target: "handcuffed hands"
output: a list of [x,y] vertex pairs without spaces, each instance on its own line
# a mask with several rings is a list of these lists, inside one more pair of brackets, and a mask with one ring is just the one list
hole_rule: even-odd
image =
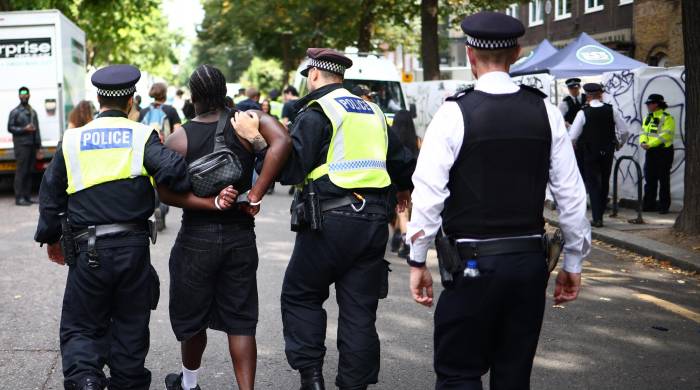
[[581,279],[581,273],[571,273],[564,270],[560,269],[557,276],[554,295],[555,305],[575,300],[577,297],[580,289]]
[[61,265],[65,265],[65,261],[61,246],[60,241],[55,243],[47,245],[47,252],[49,260],[57,264]]
[[214,197],[214,206],[219,210],[223,211],[231,208],[236,202],[238,196],[238,192],[233,186],[229,186],[223,189],[222,189],[218,196]]

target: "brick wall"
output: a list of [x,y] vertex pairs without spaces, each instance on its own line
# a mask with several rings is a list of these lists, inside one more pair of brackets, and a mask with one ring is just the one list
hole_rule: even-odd
[[665,66],[676,66],[684,64],[681,0],[634,0],[633,29],[635,44],[635,59],[649,64],[658,65],[653,62],[662,56],[666,56]]

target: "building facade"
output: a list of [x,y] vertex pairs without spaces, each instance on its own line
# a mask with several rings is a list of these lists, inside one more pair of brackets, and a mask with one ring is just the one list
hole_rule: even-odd
[[678,66],[684,64],[684,56],[681,0],[635,0],[634,8],[633,27],[635,42],[635,58],[652,66]]

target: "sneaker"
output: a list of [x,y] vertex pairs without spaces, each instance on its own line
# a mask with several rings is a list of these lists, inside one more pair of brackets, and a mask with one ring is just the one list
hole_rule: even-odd
[[165,223],[165,217],[162,210],[160,208],[156,208],[154,212],[156,228],[159,232],[164,230],[166,226]]
[[402,242],[399,250],[398,251],[397,255],[402,258],[407,259],[409,258],[410,254],[410,247],[403,242]]
[[[171,373],[166,376],[165,380],[166,390],[182,390],[182,373],[178,374],[174,373]],[[201,390],[198,384],[195,388],[189,390]]]

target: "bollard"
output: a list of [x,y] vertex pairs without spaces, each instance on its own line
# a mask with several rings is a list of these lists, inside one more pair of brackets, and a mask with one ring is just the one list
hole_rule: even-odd
[[638,204],[637,209],[638,214],[637,218],[628,220],[629,223],[638,224],[645,224],[642,214],[643,206],[643,195],[642,172],[641,166],[639,164],[632,156],[621,156],[616,160],[614,168],[613,179],[613,200],[611,217],[616,217],[618,212],[618,191],[617,187],[618,181],[618,174],[620,163],[624,160],[630,160],[635,166],[637,173]]

